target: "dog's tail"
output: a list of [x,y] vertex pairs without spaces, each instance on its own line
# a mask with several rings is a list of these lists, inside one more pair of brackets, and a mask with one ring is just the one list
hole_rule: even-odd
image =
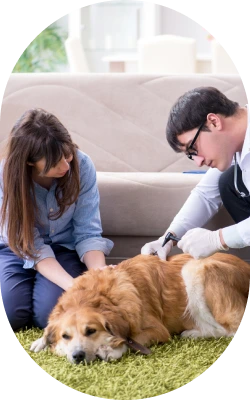
[[[236,290],[247,298],[250,298],[250,264],[236,256],[230,254],[216,253],[214,256],[207,258],[204,265],[206,271],[205,276],[205,280],[212,280],[216,283],[221,283],[223,288],[231,288]],[[205,284],[206,287],[206,281]]]
[[225,259],[217,256],[199,260],[193,260],[186,264],[181,272],[185,283],[188,296],[188,303],[187,310],[194,320],[198,328],[202,333],[203,336],[212,336],[216,337],[223,336],[232,336],[237,331],[245,310],[248,296],[250,275],[250,266],[242,260],[227,255]]

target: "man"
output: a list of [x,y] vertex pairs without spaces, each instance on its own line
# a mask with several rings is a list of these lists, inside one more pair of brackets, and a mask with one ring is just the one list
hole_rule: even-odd
[[[201,87],[189,91],[179,98],[171,110],[167,126],[167,141],[176,152],[183,152],[200,167],[206,165],[210,168],[198,184],[192,191],[184,205],[175,217],[166,232],[158,240],[145,244],[141,250],[141,254],[153,254],[156,250],[160,259],[166,259],[174,243],[170,241],[162,248],[162,244],[167,231],[181,238],[177,245],[183,252],[188,253],[196,259],[206,257],[220,250],[228,250],[228,248],[242,248],[250,245],[250,129],[250,114],[247,107],[240,107],[238,103],[231,101],[217,89],[210,87]],[[223,203],[235,222],[234,225],[214,231],[200,228],[218,211]],[[231,164],[235,158],[235,165]]]

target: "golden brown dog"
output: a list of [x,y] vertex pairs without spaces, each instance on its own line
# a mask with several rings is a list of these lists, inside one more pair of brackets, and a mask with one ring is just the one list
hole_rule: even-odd
[[48,346],[58,355],[66,355],[71,363],[90,362],[98,357],[106,361],[120,358],[129,346],[147,354],[145,346],[168,341],[172,334],[180,334],[184,337],[217,337],[234,335],[241,321],[247,303],[250,275],[250,265],[234,256],[218,253],[205,259],[195,260],[184,254],[170,257],[167,261],[161,261],[158,257],[140,255],[122,262],[115,268],[108,268],[101,270],[91,270],[76,279],[74,285],[62,295],[51,314],[43,336],[32,344],[31,349],[36,352]]

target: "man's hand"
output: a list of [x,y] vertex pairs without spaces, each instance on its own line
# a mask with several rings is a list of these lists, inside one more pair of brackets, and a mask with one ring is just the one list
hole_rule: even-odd
[[220,230],[215,231],[211,231],[206,229],[200,228],[195,228],[188,231],[177,244],[178,248],[182,249],[183,252],[189,254],[196,259],[208,257],[218,251],[223,250],[228,250],[228,247],[224,247],[221,242],[220,235]]
[[164,240],[164,236],[163,236],[158,239],[158,240],[151,242],[148,243],[143,246],[141,250],[141,254],[145,255],[149,255],[152,254],[157,251],[157,254],[160,259],[165,260],[172,249],[173,245],[173,243],[171,239],[169,242],[168,241],[164,247],[162,247],[162,244]]

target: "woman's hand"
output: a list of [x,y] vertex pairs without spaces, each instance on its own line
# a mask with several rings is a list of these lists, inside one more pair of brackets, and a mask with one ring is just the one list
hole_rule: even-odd
[[55,258],[50,257],[42,260],[37,263],[35,267],[36,271],[37,271],[46,278],[60,287],[65,290],[66,290],[73,285],[74,279],[70,274],[68,274],[58,262]]
[[103,270],[110,267],[113,268],[114,268],[118,265],[109,264],[111,265],[106,265],[98,268],[99,270]]

